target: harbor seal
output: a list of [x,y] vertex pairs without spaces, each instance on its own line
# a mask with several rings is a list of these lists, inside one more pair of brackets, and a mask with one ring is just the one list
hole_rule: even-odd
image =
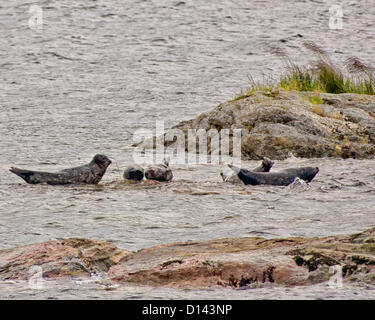
[[62,170],[55,173],[43,172],[21,169],[13,167],[9,170],[13,173],[17,175],[30,184],[36,184],[45,183],[51,185],[78,184],[98,184],[102,178],[111,162],[107,156],[99,154],[96,154],[90,163],[77,167]]
[[124,172],[123,176],[125,180],[130,180],[141,181],[144,177],[144,170],[141,166],[137,165],[131,165],[133,166],[128,166],[124,171]]
[[[227,169],[231,172],[228,172],[220,171],[220,174],[224,182],[237,183],[241,183],[241,181],[237,175],[233,170]],[[250,171],[255,172],[269,172],[272,167],[274,163],[274,162],[268,158],[264,157],[260,165],[252,170]]]
[[263,173],[265,172],[254,172],[244,169],[239,168],[231,165],[228,165],[238,176],[242,182],[246,185],[267,185],[282,186],[286,186],[294,182],[297,177],[307,182],[311,182],[319,171],[319,167],[308,167],[292,168],[277,172]]
[[173,175],[171,168],[169,166],[169,161],[165,159],[164,160],[163,164],[158,165],[154,165],[148,166],[145,170],[145,177],[149,180],[154,180],[162,182],[172,181]]
[[274,164],[274,162],[268,158],[266,157],[264,157],[260,165],[251,171],[256,172],[269,172]]

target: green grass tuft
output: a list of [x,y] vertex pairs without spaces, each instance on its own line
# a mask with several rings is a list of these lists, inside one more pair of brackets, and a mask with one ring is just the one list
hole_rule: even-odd
[[327,53],[320,47],[312,42],[305,42],[304,46],[314,54],[316,60],[308,65],[302,66],[295,64],[282,47],[270,46],[271,53],[279,57],[283,62],[285,67],[285,71],[277,81],[269,77],[260,82],[256,82],[253,78],[249,77],[250,83],[249,88],[236,97],[235,100],[243,99],[250,96],[256,91],[262,91],[274,94],[278,89],[302,91],[333,93],[335,94],[348,93],[375,95],[375,68],[366,64],[356,57],[351,57],[346,60],[344,64],[347,73],[333,63]]
[[323,99],[318,96],[312,96],[309,98],[310,102],[311,103],[316,105],[325,103],[324,102]]

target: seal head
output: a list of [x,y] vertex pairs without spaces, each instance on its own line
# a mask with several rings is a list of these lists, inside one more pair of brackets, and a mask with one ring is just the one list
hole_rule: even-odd
[[129,180],[140,181],[144,178],[144,170],[141,166],[135,165],[131,165],[133,166],[128,166],[124,171],[123,176],[125,180]]
[[96,154],[98,155],[95,155],[91,162],[93,164],[95,164],[101,168],[106,169],[112,162],[106,155],[100,154]]

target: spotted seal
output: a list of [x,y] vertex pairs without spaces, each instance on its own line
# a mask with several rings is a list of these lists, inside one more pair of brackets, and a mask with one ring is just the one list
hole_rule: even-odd
[[292,168],[288,169],[278,172],[271,172],[267,173],[263,172],[254,172],[244,169],[239,168],[231,165],[228,165],[237,175],[240,179],[245,185],[265,185],[286,186],[294,182],[297,177],[307,182],[311,182],[319,171],[319,167],[308,167]]
[[58,172],[54,173],[34,171],[12,167],[10,171],[17,175],[30,184],[34,184],[45,183],[51,185],[78,184],[98,184],[102,178],[111,162],[111,160],[107,156],[100,154],[96,154],[90,163],[77,167],[62,170]]
[[153,165],[146,167],[145,171],[145,175],[146,179],[150,180],[154,180],[162,182],[172,181],[173,175],[171,168],[169,166],[169,160],[165,159],[164,160],[163,164],[155,165]]

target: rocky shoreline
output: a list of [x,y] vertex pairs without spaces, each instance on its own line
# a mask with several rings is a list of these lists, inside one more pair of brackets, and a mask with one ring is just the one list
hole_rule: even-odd
[[[274,91],[255,91],[232,100],[220,104],[211,111],[203,113],[194,119],[181,122],[171,129],[181,129],[187,138],[189,129],[204,129],[208,131],[213,128],[218,132],[223,129],[242,129],[241,150],[243,159],[260,159],[265,156],[279,161],[292,155],[305,158],[322,157],[355,158],[361,159],[372,158],[375,154],[375,96],[359,94],[333,94],[325,93],[276,90]],[[151,141],[147,140],[135,146],[147,148],[155,147]],[[176,142],[170,141],[165,141],[164,146],[173,147]],[[185,148],[188,152],[189,142],[185,140]],[[216,150],[210,150],[213,155]]]
[[[43,279],[88,277],[100,273],[105,274],[112,283],[128,283],[161,287],[186,287],[203,288],[218,286],[238,288],[261,284],[289,286],[310,285],[327,282],[332,276],[333,266],[338,266],[345,281],[375,284],[375,227],[361,233],[347,236],[332,236],[321,238],[301,238],[269,239],[258,237],[228,238],[205,241],[173,243],[156,246],[134,252],[118,248],[110,242],[76,238],[57,240],[0,250],[0,281],[15,280],[28,280],[34,275],[29,271],[38,266]],[[264,158],[283,159],[290,156],[306,157],[372,158],[375,154],[375,97],[366,95],[281,91],[257,91],[224,103],[192,120],[182,122],[171,129],[179,129],[185,133],[190,129],[214,129],[219,133],[223,129],[242,129],[241,149],[243,157],[250,159]],[[173,142],[165,141],[166,146],[173,147]]]
[[267,284],[287,286],[310,285],[327,282],[332,275],[328,269],[332,266],[341,266],[343,281],[352,281],[359,283],[375,284],[375,227],[360,233],[346,236],[332,236],[320,238],[302,238],[268,239],[259,237],[229,238],[206,241],[173,243],[156,246],[134,252],[121,249],[106,241],[72,238],[64,240],[54,240],[41,243],[0,250],[0,281],[13,280],[27,280],[31,278],[30,270],[36,266],[41,267],[43,279],[88,277],[96,273],[105,273],[111,282],[124,284],[128,283],[153,286],[181,288],[185,287],[202,288],[220,286],[237,288],[260,284]]

